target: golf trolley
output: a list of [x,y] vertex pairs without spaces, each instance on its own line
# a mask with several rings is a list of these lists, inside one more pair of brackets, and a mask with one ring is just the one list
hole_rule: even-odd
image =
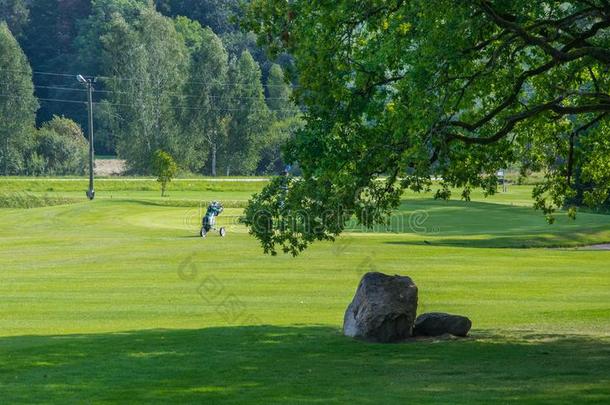
[[205,215],[202,221],[202,227],[200,231],[200,237],[205,238],[210,230],[218,231],[220,236],[223,237],[226,235],[226,230],[224,227],[216,228],[216,217],[222,213],[223,209],[222,205],[219,202],[215,201],[208,205]]

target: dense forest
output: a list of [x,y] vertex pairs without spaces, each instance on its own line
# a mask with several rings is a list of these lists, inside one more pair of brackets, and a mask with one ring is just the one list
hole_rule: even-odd
[[236,22],[242,12],[238,0],[35,0],[0,0],[0,116],[0,173],[5,174],[77,174],[84,170],[87,145],[81,128],[87,128],[87,91],[76,79],[77,73],[94,80],[94,106],[95,148],[97,154],[116,155],[125,159],[131,172],[141,174],[151,173],[153,155],[159,150],[169,153],[183,171],[211,175],[275,173],[282,169],[280,145],[302,126],[300,111],[292,102],[292,85],[285,79],[285,71],[290,68],[291,60],[286,54],[271,62],[256,42],[255,36],[241,30]]

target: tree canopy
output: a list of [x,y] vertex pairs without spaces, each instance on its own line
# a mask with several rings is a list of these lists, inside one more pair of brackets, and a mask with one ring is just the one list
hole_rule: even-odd
[[436,187],[431,178],[440,178],[437,198],[450,198],[452,187],[462,188],[462,197],[468,199],[472,187],[482,187],[488,195],[496,192],[498,170],[519,162],[524,170],[539,170],[545,172],[545,182],[534,189],[535,204],[552,220],[552,213],[576,194],[576,183],[586,184],[582,198],[591,205],[608,200],[610,181],[608,172],[610,133],[610,2],[605,0],[533,1],[384,0],[340,0],[332,3],[315,1],[252,0],[244,24],[258,33],[260,39],[273,53],[288,52],[294,56],[300,85],[296,96],[307,108],[307,127],[290,143],[288,157],[302,166],[303,179],[277,180],[251,202],[246,220],[266,251],[274,253],[278,247],[295,254],[314,240],[331,239],[340,233],[354,213],[365,226],[384,221],[398,204],[404,189],[423,191]]
[[292,96],[292,87],[287,83],[284,72],[280,65],[276,64],[272,64],[269,70],[269,74],[267,82],[267,91],[268,95],[267,99],[267,103],[269,107],[274,113],[278,119],[283,120],[293,117],[299,113],[298,108],[291,102]]
[[34,92],[31,69],[26,57],[5,22],[0,22],[0,173],[5,175],[16,174],[26,171],[26,157],[33,144],[33,133],[35,126],[35,114],[38,107]]
[[161,150],[157,150],[153,156],[153,171],[157,177],[157,181],[161,184],[161,196],[165,196],[166,190],[168,185],[172,180],[178,170],[178,167],[171,155]]
[[183,110],[186,125],[185,130],[189,135],[191,146],[190,151],[194,153],[192,166],[196,169],[201,169],[209,158],[210,162],[210,174],[216,177],[218,164],[218,155],[227,141],[227,127],[231,114],[228,103],[227,86],[229,71],[229,64],[228,55],[220,38],[210,28],[202,28],[199,34],[200,42],[193,52],[190,69],[190,77],[197,82],[193,85],[188,84],[185,92],[188,96],[189,105],[193,108]]
[[0,21],[5,21],[14,36],[20,36],[25,25],[27,24],[29,16],[29,11],[26,0],[0,0]]
[[[28,19],[22,27],[22,35],[17,36],[26,55],[34,71],[57,73],[73,72],[77,70],[77,53],[88,50],[90,47],[74,46],[74,40],[77,35],[79,24],[91,11],[90,0],[27,0],[22,2],[28,7]],[[74,99],[80,93],[69,88],[78,87],[79,83],[74,83],[73,75],[67,76],[59,76],[44,74],[35,74],[34,79],[36,97],[43,99]],[[55,115],[73,117],[83,125],[87,123],[86,108],[76,103],[62,103],[43,101],[37,113],[37,122],[41,123],[49,120]],[[8,0],[17,3],[19,0]]]
[[281,149],[284,144],[293,137],[303,124],[301,117],[301,113],[297,106],[292,102],[292,88],[286,80],[284,71],[279,64],[274,64],[270,67],[267,83],[267,104],[270,110],[275,117],[274,122],[270,125],[266,138],[266,142],[261,151],[262,158],[259,162],[259,171],[269,173],[282,173],[285,167],[285,163]]
[[155,0],[158,9],[163,13],[172,16],[189,16],[189,18],[199,21],[203,25],[208,27],[218,34],[223,34],[226,32],[235,31],[235,25],[232,21],[232,17],[240,11],[239,6],[241,0]]
[[256,167],[260,149],[263,143],[263,138],[267,130],[270,117],[270,112],[266,106],[260,67],[253,58],[249,51],[244,50],[238,59],[234,59],[231,64],[229,74],[231,85],[227,90],[229,94],[229,104],[234,113],[228,125],[227,140],[224,153],[226,157],[224,169],[227,176],[234,172],[250,174]]
[[179,36],[171,19],[164,17],[149,7],[141,7],[133,15],[112,13],[109,23],[101,29],[102,66],[109,77],[103,81],[110,92],[109,103],[115,112],[114,131],[118,139],[117,146],[120,154],[126,158],[133,169],[140,172],[145,172],[151,169],[153,155],[157,149],[163,149],[177,156],[184,148],[180,143],[178,115],[177,107],[181,105],[178,95],[181,90],[186,77],[188,62],[188,55],[186,47]]
[[85,139],[82,130],[78,124],[71,120],[64,117],[54,116],[51,120],[43,124],[36,134],[37,147],[35,152],[32,156],[33,161],[41,160],[41,164],[39,170],[46,175],[53,175],[84,174],[86,168],[88,164],[88,144]]

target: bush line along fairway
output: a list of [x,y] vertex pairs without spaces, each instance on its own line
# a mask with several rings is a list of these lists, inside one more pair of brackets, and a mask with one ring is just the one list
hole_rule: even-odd
[[[243,208],[252,194],[260,190],[268,181],[264,178],[247,179],[239,178],[220,178],[216,179],[202,178],[175,179],[170,183],[166,198],[160,198],[160,184],[154,179],[128,178],[120,179],[96,179],[95,185],[96,193],[96,199],[113,199],[154,201],[158,205],[196,207],[205,204],[221,195],[227,207]],[[88,180],[83,178],[1,178],[0,183],[0,192],[7,200],[10,194],[24,198],[31,194],[35,199],[46,198],[67,199],[71,202],[78,200],[83,200],[84,192],[88,186]],[[7,203],[5,206],[12,206]]]
[[[405,198],[391,227],[373,232],[354,227],[334,243],[318,243],[298,258],[264,256],[258,244],[236,220],[242,209],[229,208],[218,219],[230,231],[225,239],[212,234],[205,240],[196,237],[201,214],[198,207],[173,206],[173,201],[245,200],[263,184],[173,181],[167,198],[161,198],[157,183],[110,181],[97,183],[99,200],[85,202],[86,182],[6,179],[0,181],[0,193],[9,194],[19,190],[78,198],[75,204],[29,209],[0,209],[0,395],[12,402],[55,402],[118,401],[127,397],[149,402],[280,403],[369,403],[373,391],[378,403],[397,403],[408,397],[419,403],[525,402],[607,402],[610,398],[607,365],[610,361],[610,252],[546,248],[550,246],[583,245],[610,241],[610,216],[581,213],[574,223],[562,214],[555,225],[548,226],[541,214],[526,206],[530,187],[514,187],[488,200],[440,202],[423,196]],[[356,342],[340,335],[343,314],[363,273],[370,271],[410,275],[420,289],[419,312],[443,311],[467,314],[473,321],[472,339],[458,341],[434,341],[383,346]],[[111,200],[107,186],[116,187]]]

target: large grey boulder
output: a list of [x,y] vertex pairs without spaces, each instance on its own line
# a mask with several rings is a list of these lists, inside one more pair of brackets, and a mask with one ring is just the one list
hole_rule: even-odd
[[353,300],[347,309],[344,318],[343,331],[344,335],[369,341],[386,343],[400,341],[412,336],[412,331],[417,309],[418,290],[411,278],[404,276],[389,276],[375,271],[364,275],[360,282]]
[[472,325],[471,319],[463,316],[444,313],[426,313],[419,316],[415,321],[413,334],[417,336],[438,336],[446,334],[463,337],[467,335]]

